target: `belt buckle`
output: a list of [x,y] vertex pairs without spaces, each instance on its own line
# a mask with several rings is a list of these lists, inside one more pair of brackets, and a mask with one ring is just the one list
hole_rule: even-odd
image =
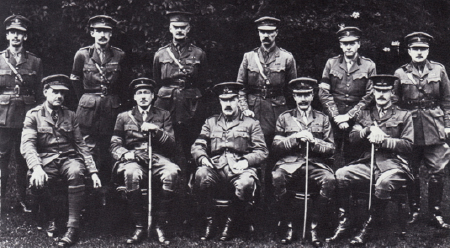
[[183,79],[179,79],[179,85],[181,89],[184,89],[186,85],[186,81]]
[[106,86],[102,85],[101,86],[101,97],[103,97],[107,95],[108,93],[108,88]]
[[267,88],[263,87],[265,88],[261,89],[261,93],[264,100],[266,99],[267,95]]
[[14,94],[15,92],[16,97],[19,97],[20,93],[20,86],[18,85],[16,85],[14,89]]

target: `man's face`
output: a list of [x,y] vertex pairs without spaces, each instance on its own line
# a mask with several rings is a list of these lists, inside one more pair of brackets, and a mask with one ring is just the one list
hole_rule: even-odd
[[374,95],[376,102],[377,106],[383,107],[387,105],[391,102],[391,98],[393,94],[393,90],[391,89],[374,89]]
[[408,49],[408,53],[412,59],[412,61],[416,63],[420,63],[426,60],[428,56],[429,52],[429,48],[425,47],[411,47]]
[[312,92],[310,93],[294,93],[293,96],[296,103],[299,109],[303,110],[301,111],[306,111],[310,107],[311,103],[313,100],[313,94]]
[[170,32],[175,40],[182,40],[186,39],[187,35],[188,34],[190,30],[190,26],[188,23],[182,24],[175,23],[171,23],[169,29]]
[[134,100],[136,101],[137,105],[146,110],[151,103],[154,97],[152,90],[148,89],[137,89],[134,95]]
[[66,90],[55,90],[51,88],[47,88],[49,89],[44,89],[44,96],[46,97],[46,101],[52,106],[55,107],[59,107],[63,104],[64,100],[64,97],[66,93]]
[[271,47],[272,45],[275,41],[276,37],[278,33],[278,30],[257,30],[259,31],[259,35],[261,43],[266,47]]
[[223,114],[228,117],[234,116],[238,111],[238,96],[233,96],[235,97],[224,99],[220,99],[220,102],[222,109]]
[[90,33],[93,38],[95,39],[95,43],[98,45],[103,46],[107,46],[105,45],[109,44],[112,34],[112,30],[110,29],[98,28],[94,28]]
[[19,47],[23,46],[23,42],[27,39],[27,36],[25,32],[20,30],[12,29],[7,31],[6,37],[9,42],[10,46]]
[[342,50],[345,56],[350,59],[353,59],[357,52],[360,47],[360,42],[358,41],[350,41],[348,42],[340,42],[340,47]]

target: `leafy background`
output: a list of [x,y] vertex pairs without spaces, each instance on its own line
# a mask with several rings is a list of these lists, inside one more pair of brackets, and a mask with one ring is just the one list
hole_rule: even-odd
[[[55,0],[1,0],[0,5],[0,19],[4,19],[11,14],[21,14],[28,17],[33,23],[26,48],[42,58],[44,63],[44,74],[61,73],[70,74],[74,53],[81,47],[94,43],[88,32],[87,21],[92,15],[103,14],[110,15],[120,21],[111,43],[127,52],[133,77],[142,76],[152,77],[152,58],[158,48],[168,43],[172,39],[168,29],[168,22],[164,14],[166,10],[186,10],[194,13],[190,36],[197,45],[207,52],[213,83],[235,80],[243,53],[259,46],[259,39],[253,21],[258,17],[265,15],[274,15],[282,20],[277,41],[278,45],[293,53],[297,61],[298,76],[309,76],[319,79],[327,59],[338,54],[340,50],[335,34],[340,25],[360,27],[364,33],[360,53],[376,62],[378,73],[393,73],[395,69],[409,60],[403,40],[404,35],[414,31],[426,31],[436,38],[431,50],[430,59],[449,65],[450,59],[447,55],[450,39],[446,39],[449,29],[448,11],[450,4],[449,0],[394,0],[390,1],[372,0],[338,0],[334,1],[320,0],[311,1],[299,0],[134,0],[71,0],[67,1]],[[0,42],[0,48],[6,48],[9,43],[3,38]],[[0,36],[5,37],[5,29],[0,29]],[[399,46],[391,45],[398,40]]]

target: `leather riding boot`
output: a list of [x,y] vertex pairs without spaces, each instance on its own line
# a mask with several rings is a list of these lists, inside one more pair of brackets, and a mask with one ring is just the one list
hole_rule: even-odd
[[206,226],[204,234],[199,238],[203,241],[208,240],[213,237],[213,227],[214,223],[213,216],[207,216],[206,219]]
[[428,186],[428,191],[429,195],[428,198],[429,206],[429,210],[432,215],[430,224],[439,228],[444,229],[450,229],[450,225],[444,222],[442,215],[441,208],[440,210],[442,200],[443,190],[444,185],[442,176],[436,175],[431,175]]
[[323,225],[323,219],[322,217],[326,214],[325,212],[327,209],[328,200],[327,198],[320,195],[319,195],[315,201],[314,206],[312,210],[312,214],[311,219],[312,219],[311,226],[311,240],[312,244],[314,247],[318,247],[322,245],[322,243],[319,238],[318,235],[318,228],[322,223]]
[[78,228],[70,227],[69,226],[66,232],[63,237],[60,240],[58,243],[58,247],[67,247],[73,245],[77,241],[78,237]]
[[286,231],[284,237],[282,237],[281,242],[283,244],[290,244],[292,242],[293,236],[293,225],[292,221],[288,221],[286,224]]
[[337,201],[339,207],[338,214],[339,223],[332,237],[326,238],[326,242],[332,242],[340,239],[346,233],[349,228],[350,224],[349,213],[348,215],[350,192],[348,186],[344,180],[338,180]]
[[350,244],[355,245],[361,245],[366,243],[372,229],[373,222],[373,218],[372,215],[369,215],[368,219],[364,222],[363,226],[359,233],[350,241]]
[[222,241],[226,241],[231,239],[232,238],[231,234],[232,230],[231,231],[233,224],[233,218],[230,214],[227,218],[224,228],[221,234],[220,240]]
[[421,199],[420,194],[420,180],[419,178],[415,178],[408,186],[408,196],[411,214],[411,219],[406,223],[411,224],[413,224],[418,222],[419,221],[421,205],[420,203]]
[[131,237],[127,238],[126,243],[129,244],[135,244],[141,242],[145,236],[144,225],[145,216],[143,207],[144,203],[140,188],[139,190],[135,190],[128,192],[127,193],[127,199],[129,207],[130,208],[134,224],[135,224],[135,230],[132,235]]
[[172,207],[171,207],[173,200],[175,197],[175,193],[171,191],[166,190],[162,190],[160,194],[161,199],[159,203],[158,210],[156,214],[157,216],[155,229],[157,234],[158,240],[161,244],[166,244],[166,245],[170,244],[170,242],[167,237],[166,234],[168,225],[168,221],[169,211],[170,211]]
[[373,201],[372,209],[370,211],[368,219],[364,222],[363,226],[359,233],[350,241],[350,244],[355,245],[362,245],[366,243],[371,233],[374,224],[376,219],[380,218],[383,211],[384,211],[385,207],[387,204],[388,200],[382,200],[375,198]]

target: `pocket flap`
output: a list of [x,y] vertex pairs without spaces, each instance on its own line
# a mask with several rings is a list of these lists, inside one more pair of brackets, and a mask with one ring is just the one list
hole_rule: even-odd
[[368,78],[368,77],[367,73],[360,73],[353,75],[353,79],[355,80],[359,79]]
[[391,121],[393,122],[388,122],[385,124],[387,128],[388,127],[396,127],[403,123],[403,121]]
[[322,133],[323,131],[323,126],[312,126],[311,128],[311,132],[313,132]]
[[185,98],[193,99],[197,99],[201,97],[202,96],[200,90],[197,88],[193,89],[188,89],[184,91]]
[[87,108],[91,108],[95,107],[96,102],[95,99],[89,96],[84,96],[80,99],[79,106],[82,107]]
[[280,67],[271,68],[269,69],[273,72],[278,72],[285,71],[285,67],[283,66],[278,66]]
[[334,76],[340,78],[338,79],[342,79],[343,75],[343,73],[341,73],[335,70],[330,70],[330,74]]
[[0,95],[0,105],[8,105],[10,104],[10,100],[11,96],[9,95]]
[[428,79],[428,83],[433,82],[437,82],[441,81],[441,78],[438,76],[434,76],[434,78],[431,74]]
[[431,115],[434,117],[440,117],[444,116],[444,113],[441,108],[435,108],[437,109],[433,109],[429,110]]
[[0,75],[12,75],[13,74],[11,70],[6,70],[2,69],[1,71],[0,69]]
[[236,138],[241,137],[245,138],[249,138],[249,134],[247,132],[241,131],[236,131],[238,132],[234,132],[234,137]]
[[53,128],[51,127],[37,127],[38,134],[39,133],[51,133],[53,132]]
[[36,103],[36,101],[35,96],[23,96],[23,100],[26,105],[31,105]]
[[163,98],[171,98],[173,94],[174,89],[172,88],[166,87],[162,86],[164,87],[161,87],[158,93],[158,97]]
[[411,80],[407,79],[401,79],[400,83],[401,81],[401,84],[405,84],[410,85],[414,84]]
[[126,131],[139,131],[138,127],[135,125],[124,125],[125,132]]

